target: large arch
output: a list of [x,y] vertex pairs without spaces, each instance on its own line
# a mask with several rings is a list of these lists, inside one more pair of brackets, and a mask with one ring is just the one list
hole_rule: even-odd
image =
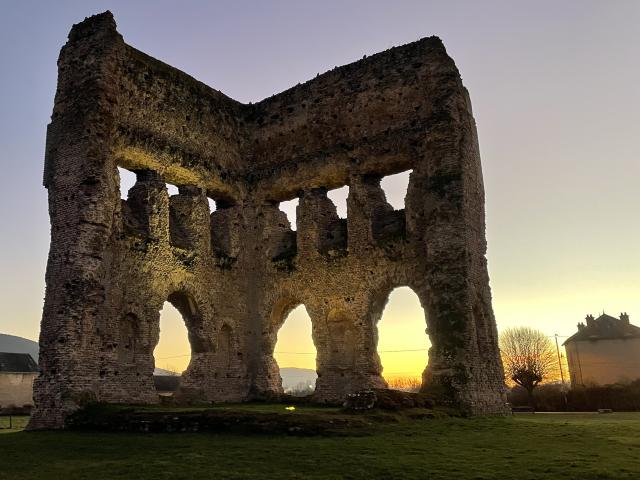
[[263,335],[261,348],[262,352],[262,357],[260,361],[260,370],[263,374],[255,378],[255,390],[254,395],[260,396],[277,397],[284,393],[283,380],[280,371],[280,366],[275,357],[275,351],[278,340],[278,333],[284,325],[291,313],[297,308],[303,306],[311,324],[311,337],[314,346],[317,352],[317,342],[314,334],[316,326],[308,309],[302,298],[290,292],[285,292],[277,299],[273,301],[267,323],[267,335]]
[[317,373],[317,349],[313,339],[313,325],[309,314],[304,304],[300,304],[288,312],[276,335],[276,341],[274,349],[274,359],[278,367],[281,380],[281,386],[284,393],[300,396],[310,395],[314,392]]
[[199,307],[193,295],[184,290],[177,290],[167,296],[167,301],[173,305],[180,313],[185,323],[187,329],[189,342],[192,351],[192,355],[205,352],[210,349],[211,343],[204,331],[204,319]]
[[159,369],[171,372],[180,376],[187,369],[192,357],[192,348],[189,336],[187,323],[184,317],[180,312],[170,301],[166,301],[161,308],[160,312],[158,325],[159,329],[158,341],[153,348],[154,366],[154,375],[156,375]]
[[376,325],[376,349],[382,368],[382,375],[389,386],[396,389],[419,390],[422,386],[424,373],[428,368],[431,340],[429,334],[427,315],[418,296],[410,286],[400,286],[391,290],[385,303],[381,316]]
[[430,311],[428,287],[424,284],[410,281],[407,275],[401,275],[393,281],[387,277],[373,288],[370,295],[369,314],[373,332],[373,345],[375,356],[382,376],[383,368],[378,351],[378,327],[392,294],[396,289],[407,288],[417,299],[422,311],[423,326],[420,332],[420,338],[427,340],[428,344],[422,376],[420,391],[426,391],[433,386],[433,379],[432,370],[442,363],[440,359],[441,355],[440,341],[438,334],[437,323]]
[[[64,427],[65,418],[87,400],[156,402],[148,385],[152,370],[159,308],[169,297],[186,321],[193,353],[182,387],[203,400],[242,400],[263,392],[278,393],[281,389],[273,356],[278,324],[295,304],[304,303],[312,320],[314,340],[318,350],[318,374],[325,398],[340,401],[351,391],[384,384],[375,352],[375,329],[391,287],[407,284],[417,293],[427,314],[432,343],[428,373],[441,388],[439,399],[474,414],[504,412],[503,374],[498,351],[485,254],[484,194],[477,135],[469,98],[456,66],[437,37],[426,38],[329,71],[308,82],[254,104],[242,104],[127,45],[107,11],[74,26],[60,55],[56,103],[47,134],[44,180],[49,196],[51,240],[41,332],[40,377],[35,381],[32,427]],[[412,169],[404,209],[395,210],[385,199],[379,178]],[[326,192],[348,184],[347,219],[340,219]],[[278,202],[299,196],[295,233],[277,209]],[[125,201],[119,191],[118,165],[136,173],[136,182]],[[220,209],[212,215],[206,198],[216,200]],[[131,312],[139,320],[137,331],[125,317]],[[165,184],[179,185],[178,194],[169,196]],[[120,318],[123,346],[117,351]],[[382,281],[387,291],[373,292]]]
[[151,338],[149,349],[149,355],[156,366],[154,351],[160,339],[160,320],[162,307],[167,303],[175,308],[184,322],[190,351],[190,360],[185,369],[181,373],[180,387],[174,396],[180,401],[204,401],[211,397],[211,390],[215,388],[214,376],[219,375],[219,370],[214,368],[215,360],[216,342],[219,336],[219,330],[213,328],[214,322],[214,315],[210,304],[198,294],[198,290],[189,285],[169,285],[165,291],[156,295],[158,308],[154,311],[150,326]]

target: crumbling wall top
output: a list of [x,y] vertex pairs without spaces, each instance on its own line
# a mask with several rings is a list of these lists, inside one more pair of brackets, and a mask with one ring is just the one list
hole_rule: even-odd
[[119,142],[116,154],[119,164],[132,170],[151,169],[158,171],[171,183],[200,185],[214,197],[236,200],[252,189],[263,190],[266,198],[276,201],[292,198],[299,190],[318,187],[336,188],[346,184],[351,174],[392,174],[411,168],[420,159],[429,125],[437,121],[451,95],[463,89],[458,72],[439,38],[430,37],[382,52],[321,74],[313,79],[253,104],[242,104],[180,71],[125,44],[117,31],[111,12],[104,12],[74,26],[69,37],[70,43],[84,40],[91,35],[104,37],[118,46],[117,105],[116,123]]

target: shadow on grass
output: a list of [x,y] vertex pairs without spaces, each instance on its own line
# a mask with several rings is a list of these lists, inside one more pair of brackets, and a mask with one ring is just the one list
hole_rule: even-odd
[[252,403],[181,407],[174,406],[122,405],[96,403],[89,405],[70,416],[67,420],[68,429],[77,431],[170,433],[181,432],[201,432],[308,436],[352,436],[371,435],[378,424],[413,420],[448,415],[441,411],[413,408],[395,412],[373,410],[361,413],[348,412],[339,408],[310,405],[299,405]]
[[500,418],[491,417],[477,418],[399,419],[393,422],[376,423],[368,436],[315,436],[220,434],[182,434],[75,432],[26,432],[0,436],[0,479],[35,480],[54,478],[92,479],[134,478],[139,479],[288,479],[292,478],[317,479],[377,478],[400,479],[555,479],[637,479],[640,471],[640,413],[613,415],[535,415]]

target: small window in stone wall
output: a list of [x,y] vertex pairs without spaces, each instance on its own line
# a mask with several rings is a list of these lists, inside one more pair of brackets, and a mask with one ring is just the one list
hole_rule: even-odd
[[210,212],[211,230],[211,248],[219,267],[224,268],[231,268],[238,254],[238,248],[237,241],[233,232],[239,228],[237,213],[231,208],[235,206],[235,201],[225,198],[218,197],[215,201],[211,192],[207,193]]
[[117,167],[118,172],[120,180],[120,196],[122,200],[127,200],[128,196],[128,192],[135,184],[137,180],[134,172],[121,167]]
[[295,231],[297,229],[296,220],[296,210],[299,203],[299,198],[295,198],[287,201],[283,201],[279,203],[279,209],[285,213],[291,225],[291,229]]
[[191,248],[191,237],[189,234],[189,227],[187,218],[187,214],[182,207],[182,203],[178,197],[175,196],[179,194],[178,186],[166,183],[166,187],[170,197],[169,202],[169,223],[170,243],[172,246],[187,250]]
[[177,186],[169,183],[166,183],[166,185],[169,196],[177,195],[179,194],[179,190]]
[[396,210],[400,210],[405,208],[405,199],[408,188],[410,175],[413,170],[408,170],[397,174],[385,176],[381,180],[380,184],[385,194],[388,203]]
[[400,173],[383,177],[380,182],[380,186],[384,192],[387,202],[393,210],[380,209],[374,214],[372,226],[374,237],[378,242],[383,243],[392,242],[404,237],[406,233],[405,202],[411,170]]
[[347,218],[347,200],[349,193],[349,188],[346,184],[345,186],[335,189],[328,191],[327,194],[328,197],[333,203],[336,207],[337,213],[340,218]]
[[280,222],[273,231],[270,240],[270,245],[268,249],[268,253],[272,261],[276,262],[276,268],[280,270],[291,270],[293,268],[293,261],[297,253],[297,220],[296,211],[299,204],[299,198],[296,197],[290,200],[280,202],[278,206],[280,211],[286,215],[291,230],[287,230],[285,222]]

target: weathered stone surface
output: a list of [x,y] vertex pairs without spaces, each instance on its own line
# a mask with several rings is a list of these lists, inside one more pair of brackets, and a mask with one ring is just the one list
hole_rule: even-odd
[[378,422],[393,421],[381,415],[371,416],[355,416],[348,413],[333,410],[309,412],[302,410],[287,411],[283,405],[280,411],[266,412],[238,409],[193,409],[189,411],[153,410],[141,410],[134,407],[94,404],[67,417],[66,428],[77,430],[150,433],[207,432],[224,433],[305,436],[358,436],[371,434],[371,425]]
[[343,406],[346,411],[365,411],[373,409],[390,410],[394,411],[399,410],[415,408],[430,409],[436,405],[430,395],[423,393],[406,392],[392,389],[368,389],[348,394]]
[[[304,303],[312,320],[318,372],[316,400],[342,402],[349,392],[386,387],[376,349],[378,322],[391,289],[409,285],[422,301],[432,344],[424,387],[441,400],[472,413],[496,413],[504,410],[503,380],[485,258],[484,194],[476,133],[469,97],[439,38],[431,37],[343,66],[256,104],[244,105],[125,44],[108,11],[74,26],[59,58],[59,78],[52,121],[48,128],[44,181],[49,193],[51,240],[41,334],[41,373],[35,384],[34,428],[63,426],[65,417],[87,401],[155,403],[159,401],[153,385],[153,351],[159,336],[159,312],[166,299],[175,305],[185,318],[192,348],[192,360],[182,379],[181,396],[202,401],[236,401],[279,394],[283,391],[273,352],[278,330],[293,307]],[[393,211],[379,185],[382,176],[412,169],[404,210]],[[325,192],[348,184],[348,219],[341,220]],[[126,201],[120,200],[118,166],[137,172],[137,180]],[[293,231],[278,203],[299,196],[297,231]],[[169,197],[165,182],[179,185],[179,194]],[[210,215],[206,196],[215,199],[219,208]]]

